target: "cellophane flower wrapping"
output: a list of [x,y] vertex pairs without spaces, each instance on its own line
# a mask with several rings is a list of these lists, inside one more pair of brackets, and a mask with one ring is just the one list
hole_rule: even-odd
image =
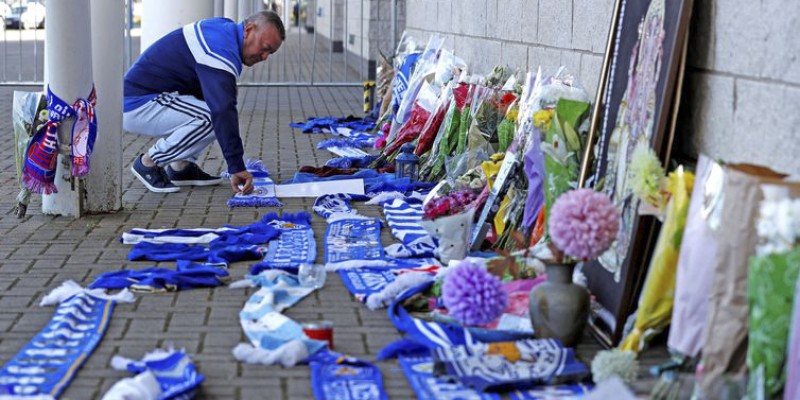
[[620,345],[620,349],[629,351],[638,352],[644,348],[648,340],[655,334],[660,332],[669,325],[671,316],[676,282],[677,264],[690,203],[690,197],[694,183],[694,175],[689,172],[684,172],[681,166],[675,171],[669,174],[668,181],[668,190],[671,195],[666,211],[665,217],[650,264],[642,293],[639,300],[639,305],[633,329]]
[[404,125],[411,119],[412,111],[416,103],[420,91],[427,82],[425,77],[435,72],[439,52],[443,43],[443,39],[437,35],[432,35],[424,51],[420,54],[415,67],[407,83],[407,88],[396,110],[390,132],[387,138],[387,143],[392,143],[398,136]]
[[795,301],[795,289],[800,269],[800,185],[788,183],[784,186],[766,184],[761,187],[764,197],[760,203],[756,226],[759,239],[755,255],[750,258],[748,272],[748,315],[749,323],[747,361],[747,369],[751,371],[748,388],[750,398],[774,398],[783,390],[787,375],[787,357],[793,356],[787,352],[792,320],[792,305]]
[[458,136],[462,110],[465,106],[471,85],[463,81],[466,75],[462,75],[462,81],[455,85],[452,92],[452,97],[439,132],[433,145],[433,150],[421,170],[421,175],[424,180],[431,181],[439,180],[443,176],[445,160],[455,152],[458,144]]
[[387,145],[384,151],[387,155],[393,153],[397,150],[404,144],[409,143],[417,139],[428,121],[431,117],[431,113],[434,111],[438,97],[438,89],[427,82],[423,82],[413,106],[411,110],[409,119],[403,123],[396,136],[392,139],[388,139]]
[[[786,365],[786,378],[784,388],[784,400],[793,400],[800,397],[800,296],[794,296],[791,326],[789,331],[788,348],[785,365]],[[795,285],[795,294],[800,292],[800,278]]]
[[467,256],[469,248],[469,237],[471,230],[475,209],[470,208],[459,213],[441,217],[431,220],[422,219],[421,224],[425,230],[438,240],[438,246],[434,253],[437,258],[445,265],[452,260],[460,260]]
[[749,331],[748,337],[747,369],[752,372],[762,369],[762,380],[754,379],[756,374],[752,374],[747,390],[756,398],[775,398],[783,389],[786,376],[785,366],[787,346],[792,315],[792,305],[795,294],[795,287],[800,269],[800,247],[786,252],[754,256],[750,259],[748,275]]

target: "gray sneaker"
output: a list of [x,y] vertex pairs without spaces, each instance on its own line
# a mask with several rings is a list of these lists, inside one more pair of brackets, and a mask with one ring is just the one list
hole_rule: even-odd
[[177,192],[181,189],[173,184],[167,176],[163,168],[157,166],[149,167],[145,166],[142,161],[142,155],[140,155],[131,166],[131,170],[134,176],[142,182],[148,190],[158,193],[166,193]]
[[217,185],[222,182],[222,178],[218,176],[214,176],[206,173],[195,164],[190,162],[186,167],[179,171],[175,171],[169,165],[165,168],[167,177],[174,185],[181,186],[208,186]]

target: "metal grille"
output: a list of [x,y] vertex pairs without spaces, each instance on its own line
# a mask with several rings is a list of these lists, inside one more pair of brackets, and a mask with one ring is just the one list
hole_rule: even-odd
[[[390,54],[396,42],[397,0],[271,0],[263,5],[278,12],[284,21],[287,37],[281,49],[258,68],[246,68],[241,77],[240,86],[361,86],[364,81],[374,79],[375,66],[379,51]],[[0,68],[0,86],[42,86],[45,79],[44,66],[44,44],[45,36],[44,5],[30,9],[21,23],[8,16],[1,37],[0,48],[3,58]],[[126,38],[123,53],[126,66],[130,66],[139,54],[139,28],[135,25],[134,0],[126,0]],[[11,9],[18,7],[25,8],[29,2],[13,3]],[[33,21],[42,26],[36,28]]]

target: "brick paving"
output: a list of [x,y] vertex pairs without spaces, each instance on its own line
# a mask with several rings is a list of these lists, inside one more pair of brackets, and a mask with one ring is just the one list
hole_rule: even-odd
[[[41,215],[39,198],[34,198],[26,217],[19,221],[11,213],[17,191],[12,147],[0,147],[0,333],[0,365],[10,358],[49,321],[54,308],[37,306],[42,296],[69,278],[87,286],[101,272],[148,267],[153,263],[125,261],[129,249],[117,241],[123,231],[133,228],[216,227],[226,224],[241,225],[252,223],[271,209],[227,208],[225,203],[231,194],[229,186],[187,189],[171,194],[150,193],[127,171],[132,160],[151,145],[151,140],[127,134],[123,136],[123,209],[117,213],[87,216],[77,219]],[[191,353],[206,378],[198,399],[312,399],[309,369],[303,365],[289,369],[241,364],[232,359],[231,348],[245,341],[237,315],[252,290],[236,290],[222,287],[160,294],[139,294],[135,303],[118,305],[105,337],[61,398],[66,399],[98,399],[113,383],[129,374],[109,369],[110,358],[116,354],[137,358],[146,352],[170,343]],[[303,134],[287,126],[308,116],[344,116],[361,112],[361,91],[357,88],[274,87],[270,88],[243,88],[239,90],[240,120],[247,157],[263,160],[278,182],[290,178],[301,165],[322,165],[331,155],[314,147],[325,136]],[[382,346],[400,337],[390,322],[385,311],[371,311],[352,299],[336,274],[329,275],[326,286],[284,313],[299,322],[324,318],[334,322],[336,350],[371,361]],[[415,398],[396,362],[379,363],[391,399]],[[0,113],[9,123],[2,125],[0,137],[13,138],[11,123],[11,87],[0,89]],[[203,169],[214,172],[224,171],[224,161],[216,143],[201,160]],[[282,212],[309,211],[314,199],[285,199]],[[313,222],[320,256],[325,221],[315,215]],[[586,362],[599,347],[588,338],[578,351]],[[247,263],[236,263],[229,268],[233,279],[240,279],[247,271]],[[266,79],[267,67],[250,72],[257,79]],[[363,214],[378,216],[377,208],[361,207]],[[388,230],[383,230],[384,245],[392,242]],[[161,263],[168,268],[175,263]],[[642,381],[643,388],[652,382]]]

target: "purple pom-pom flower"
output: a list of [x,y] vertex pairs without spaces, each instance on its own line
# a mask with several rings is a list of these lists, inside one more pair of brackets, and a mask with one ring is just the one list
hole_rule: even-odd
[[499,317],[505,309],[508,301],[507,295],[503,290],[500,280],[485,270],[482,266],[465,261],[455,267],[447,276],[442,287],[442,294],[444,305],[448,309],[449,314],[465,325],[481,325],[489,323]]
[[565,193],[557,198],[552,208],[549,223],[549,233],[554,244],[568,256],[582,260],[592,259],[598,256],[610,247],[617,235],[619,227],[619,214],[607,195],[587,189],[577,189]]

